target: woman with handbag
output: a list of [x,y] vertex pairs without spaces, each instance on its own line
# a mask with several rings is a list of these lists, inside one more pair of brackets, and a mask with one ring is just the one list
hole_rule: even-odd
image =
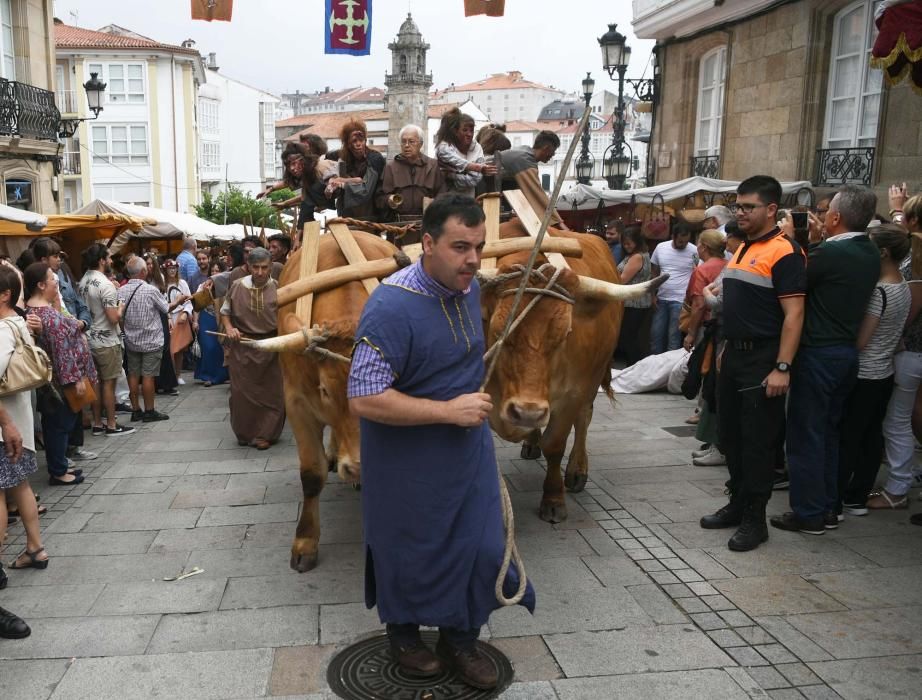
[[68,471],[66,454],[69,435],[79,419],[83,407],[92,403],[95,398],[93,387],[97,381],[97,375],[86,338],[81,329],[81,323],[72,317],[62,313],[57,278],[47,263],[32,263],[24,271],[24,283],[28,309],[41,319],[42,329],[39,344],[51,358],[53,370],[53,384],[39,391],[39,410],[41,415],[50,485],[63,485],[70,486],[81,483],[84,478],[80,470]]
[[192,344],[198,325],[191,302],[191,293],[188,283],[180,278],[178,263],[174,260],[168,258],[163,265],[164,280],[166,287],[166,298],[172,310],[170,314],[169,323],[170,353],[178,384],[182,385],[186,384],[181,375],[185,350]]

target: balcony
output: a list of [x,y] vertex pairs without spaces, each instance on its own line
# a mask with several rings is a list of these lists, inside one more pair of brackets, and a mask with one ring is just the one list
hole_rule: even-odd
[[720,155],[710,155],[706,156],[691,157],[690,161],[690,168],[689,177],[703,177],[715,179],[719,178],[720,160]]
[[23,83],[0,79],[0,136],[7,136],[41,140],[56,141],[58,137],[58,129],[60,118],[60,112],[56,106],[54,93]]
[[59,90],[55,92],[55,103],[61,114],[77,114],[78,110],[76,95],[76,92],[71,90]]
[[871,185],[875,151],[874,146],[864,148],[849,148],[817,149],[817,159],[816,174],[813,182],[815,186],[835,187],[847,184]]
[[81,170],[80,153],[76,151],[64,151],[62,154],[62,162],[61,171],[63,175],[81,175]]

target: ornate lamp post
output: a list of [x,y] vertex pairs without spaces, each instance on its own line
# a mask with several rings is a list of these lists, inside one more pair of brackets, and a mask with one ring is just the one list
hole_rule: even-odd
[[62,137],[69,138],[74,135],[81,122],[95,120],[103,109],[102,103],[103,99],[103,94],[107,86],[107,84],[98,79],[98,74],[94,72],[90,74],[90,79],[83,86],[86,92],[89,110],[94,114],[93,118],[89,118],[61,120],[59,126],[59,133]]
[[632,88],[637,99],[644,102],[651,102],[655,106],[658,96],[658,75],[651,79],[625,79],[625,74],[630,60],[631,48],[626,45],[626,37],[617,31],[617,24],[609,24],[607,32],[598,39],[603,59],[603,67],[612,79],[618,76],[618,99],[612,121],[613,141],[607,150],[603,159],[604,174],[610,189],[623,189],[633,167],[634,161],[632,151],[625,141],[625,122],[624,87],[626,83]]
[[[588,124],[582,135],[582,145],[581,152],[575,164],[577,179],[577,183],[586,185],[590,184],[594,165],[594,159],[589,150],[589,145],[591,136]],[[583,95],[585,103],[586,109],[589,110],[595,82],[591,77],[591,74],[587,72],[587,76],[582,82]]]

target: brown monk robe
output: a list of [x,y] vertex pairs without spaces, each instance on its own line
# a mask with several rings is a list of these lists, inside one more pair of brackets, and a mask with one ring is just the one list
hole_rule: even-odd
[[259,449],[266,449],[279,438],[285,422],[285,410],[281,369],[277,354],[264,352],[234,341],[235,331],[243,338],[259,339],[274,336],[277,331],[277,282],[269,277],[269,266],[267,262],[260,265],[249,264],[254,274],[233,282],[221,310],[222,319],[230,341],[227,346],[227,356],[231,379],[229,406],[232,428],[240,444],[250,444]]

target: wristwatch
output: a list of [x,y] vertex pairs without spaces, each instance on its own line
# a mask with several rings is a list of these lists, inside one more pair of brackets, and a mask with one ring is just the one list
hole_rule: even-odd
[[785,372],[785,373],[790,371],[790,363],[780,361],[775,364],[775,369],[781,372]]

